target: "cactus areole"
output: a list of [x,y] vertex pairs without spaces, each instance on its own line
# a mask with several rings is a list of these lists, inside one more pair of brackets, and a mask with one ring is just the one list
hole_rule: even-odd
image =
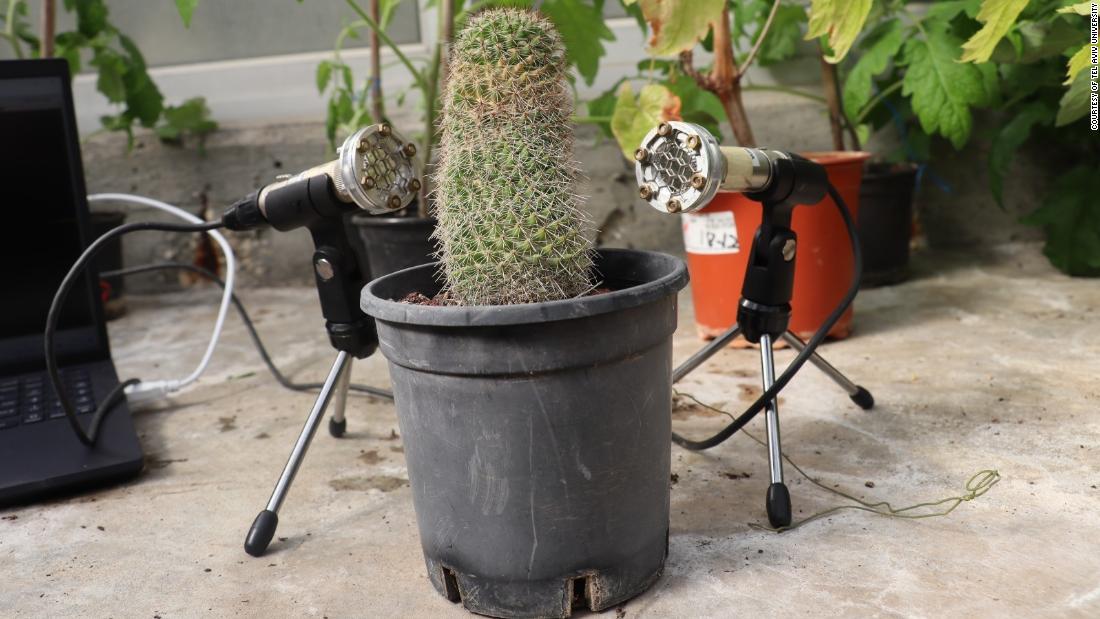
[[566,79],[567,63],[561,38],[550,22],[535,13],[515,9],[489,10],[471,18],[454,42],[441,119],[442,138],[435,180],[437,187],[435,209],[441,266],[450,298],[464,305],[495,305],[551,301],[574,297],[591,288],[591,246],[584,234],[587,223],[579,207],[583,200],[576,194],[577,166],[573,158],[572,99]]

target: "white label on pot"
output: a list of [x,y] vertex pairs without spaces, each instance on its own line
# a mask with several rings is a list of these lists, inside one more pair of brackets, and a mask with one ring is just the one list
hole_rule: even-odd
[[692,213],[682,215],[682,227],[685,247],[688,252],[698,254],[732,254],[740,252],[740,246],[733,211],[719,211],[711,213]]

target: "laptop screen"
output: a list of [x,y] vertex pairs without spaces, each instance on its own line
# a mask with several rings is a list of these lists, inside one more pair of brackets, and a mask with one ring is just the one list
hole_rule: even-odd
[[[69,105],[68,75],[56,75],[57,63],[42,63],[53,67],[45,76],[7,76],[0,62],[0,186],[0,280],[3,292],[0,304],[0,351],[7,359],[0,357],[0,367],[19,360],[21,365],[39,366],[42,359],[42,338],[48,309],[60,282],[84,248],[83,233],[87,218],[80,163],[75,146],[76,132]],[[81,277],[71,291],[60,317],[57,340],[59,356],[82,356],[99,347],[99,330],[93,277]]]

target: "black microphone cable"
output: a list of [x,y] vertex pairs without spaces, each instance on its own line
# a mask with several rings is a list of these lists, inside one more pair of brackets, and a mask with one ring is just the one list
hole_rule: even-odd
[[[254,323],[237,294],[234,291],[231,295],[231,300],[263,362],[278,383],[286,389],[301,392],[318,390],[322,387],[322,383],[295,383],[285,376],[274,363],[256,328]],[[102,272],[101,277],[117,277],[161,270],[182,270],[197,274],[209,280],[224,289],[225,283],[217,274],[207,269],[190,264],[179,262],[161,262]],[[365,385],[351,383],[349,390],[392,400],[394,395],[390,391]]]
[[698,441],[691,440],[673,432],[672,441],[683,448],[693,451],[702,451],[721,444],[742,428],[750,421],[765,407],[767,402],[773,400],[808,360],[857,295],[862,277],[863,259],[857,231],[849,209],[843,199],[833,185],[828,183],[828,192],[845,224],[854,258],[853,274],[851,283],[845,295],[800,352],[769,389],[765,392],[737,418],[718,433],[709,438]]
[[73,406],[61,383],[55,348],[55,335],[60,317],[62,307],[71,289],[83,270],[108,242],[127,233],[146,230],[173,232],[205,232],[223,227],[221,220],[199,224],[187,224],[140,222],[121,225],[105,233],[90,244],[79,257],[63,279],[53,299],[47,316],[44,338],[45,360],[48,377],[64,413],[77,437],[84,445],[93,446],[98,438],[99,428],[104,418],[124,398],[124,388],[139,383],[140,379],[129,379],[114,387],[97,407],[87,429],[83,427],[77,417]]

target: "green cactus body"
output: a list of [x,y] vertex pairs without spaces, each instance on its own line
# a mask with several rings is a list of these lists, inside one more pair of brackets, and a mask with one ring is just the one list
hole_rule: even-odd
[[442,267],[451,297],[466,306],[538,302],[568,298],[584,293],[590,286],[591,248],[584,234],[587,226],[575,188],[578,171],[573,158],[572,99],[567,85],[565,52],[560,36],[549,21],[531,12],[513,9],[488,10],[472,18],[455,39],[443,103],[441,150],[436,175],[435,212]]

